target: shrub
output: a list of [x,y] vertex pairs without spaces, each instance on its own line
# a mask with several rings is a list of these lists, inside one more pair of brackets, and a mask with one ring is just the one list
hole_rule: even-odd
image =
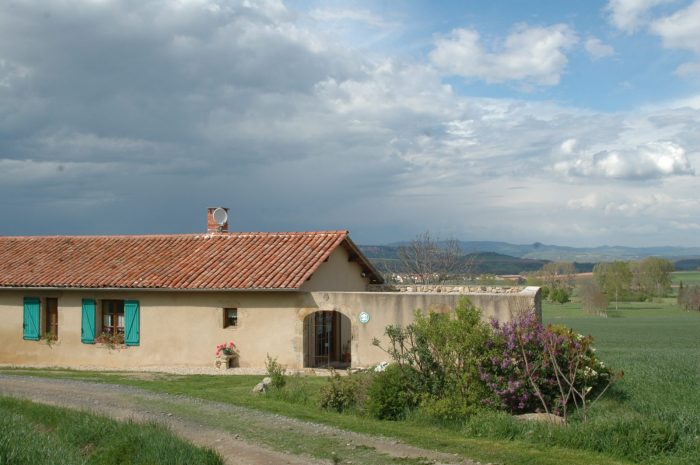
[[273,388],[280,389],[284,387],[286,383],[286,367],[277,362],[277,357],[273,358],[267,353],[266,360],[266,368],[268,376],[272,379],[271,385]]
[[[481,400],[488,392],[479,376],[478,361],[482,354],[483,348],[490,336],[490,327],[481,321],[481,312],[466,299],[462,299],[453,314],[429,312],[427,315],[417,311],[414,323],[406,327],[390,326],[385,330],[390,344],[385,350],[396,363],[401,371],[401,381],[408,396],[414,403],[417,398],[432,405],[429,409],[435,412],[441,412],[444,405],[460,405],[457,411],[467,412],[475,406],[481,405]],[[398,382],[400,376],[393,372],[391,380]]]
[[329,378],[329,382],[320,389],[320,404],[323,409],[338,411],[339,413],[355,409],[359,414],[364,412],[368,396],[368,390],[375,376],[373,372],[362,372],[340,377],[336,372]]
[[417,402],[416,396],[410,388],[411,381],[405,369],[395,364],[387,366],[385,371],[378,373],[369,387],[367,407],[367,412],[372,416],[379,419],[396,420],[403,419],[410,410],[416,406]]
[[549,298],[550,292],[550,288],[547,286],[542,286],[541,289],[541,296],[543,300],[547,300]]
[[568,291],[564,288],[560,287],[555,287],[557,288],[553,288],[549,294],[550,301],[562,304],[570,301],[570,296]]
[[527,313],[511,322],[502,324],[493,320],[494,338],[487,343],[488,356],[482,360],[480,367],[481,378],[491,390],[493,396],[484,401],[489,405],[495,405],[512,413],[545,411],[566,416],[568,407],[572,404],[582,409],[584,420],[586,406],[592,397],[606,389],[611,380],[611,372],[596,356],[591,337],[574,333],[571,329],[554,326],[544,327],[533,313]]

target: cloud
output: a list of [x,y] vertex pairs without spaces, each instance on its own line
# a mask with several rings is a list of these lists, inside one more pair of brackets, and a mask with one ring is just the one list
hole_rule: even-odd
[[597,60],[603,58],[614,55],[614,48],[608,44],[604,44],[600,39],[593,37],[588,37],[584,45],[585,49],[593,60]]
[[568,61],[565,52],[578,41],[573,30],[563,23],[547,27],[532,27],[525,25],[518,25],[502,43],[489,50],[485,48],[477,31],[469,29],[455,29],[447,36],[437,38],[434,49],[430,54],[430,61],[445,73],[470,78],[481,79],[489,83],[499,83],[511,81],[523,81],[543,85],[557,85]]
[[553,169],[571,176],[580,177],[623,179],[649,179],[680,175],[693,175],[694,171],[683,147],[671,142],[663,141],[661,142],[650,142],[632,149],[606,150],[593,153],[580,153],[572,160],[568,160],[557,163]]
[[[672,49],[683,49],[691,51],[700,57],[700,0],[695,0],[692,4],[668,16],[655,20],[650,26],[650,31],[661,37],[664,47]],[[676,70],[676,74],[683,77],[688,77],[700,75],[700,62],[689,62],[680,65]]]
[[320,9],[315,9],[309,12],[309,16],[316,21],[327,22],[336,22],[349,21],[363,23],[374,27],[381,28],[387,27],[390,25],[384,19],[377,15],[366,9],[338,9],[322,8]]
[[653,8],[665,4],[672,3],[676,0],[609,0],[605,9],[608,14],[609,21],[617,28],[628,33],[633,33],[647,25],[650,20],[650,12]]
[[676,74],[683,77],[695,76],[700,75],[700,62],[695,62],[693,63],[685,63],[679,66],[676,70]]
[[677,48],[690,50],[696,53],[700,53],[700,0],[695,0],[692,4],[668,16],[656,20],[650,25],[650,30],[662,38],[664,46],[668,48]]
[[[570,243],[575,234],[587,234],[596,241],[648,241],[651,233],[631,238],[628,230],[645,231],[632,216],[613,221],[596,210],[571,210],[567,201],[587,196],[592,185],[625,198],[661,192],[675,199],[696,197],[697,180],[687,174],[700,162],[700,105],[692,99],[662,107],[610,114],[537,99],[476,98],[462,95],[444,80],[443,70],[428,58],[403,59],[378,51],[370,53],[339,42],[304,11],[290,11],[282,3],[241,1],[137,2],[42,1],[14,3],[12,8],[0,8],[0,81],[0,146],[0,234],[197,232],[204,228],[203,206],[228,205],[234,230],[295,230],[351,228],[358,243],[391,241],[412,236],[428,227],[443,236]],[[473,78],[533,84],[556,81],[566,69],[566,51],[575,38],[567,26],[543,28],[519,27],[500,44],[490,47],[477,40]],[[662,230],[668,219],[659,208],[644,220]],[[615,170],[601,160],[616,152],[626,168]],[[674,210],[676,222],[700,223],[695,211],[685,218]],[[457,33],[440,40],[459,49]],[[667,240],[689,241],[681,232]],[[563,163],[563,172],[545,168]]]

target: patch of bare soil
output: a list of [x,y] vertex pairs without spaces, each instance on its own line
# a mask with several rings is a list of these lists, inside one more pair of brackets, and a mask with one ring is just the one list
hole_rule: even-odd
[[[463,459],[457,456],[411,446],[389,438],[376,437],[236,406],[186,397],[155,393],[133,387],[72,380],[50,379],[26,376],[0,375],[0,394],[28,399],[36,402],[93,412],[122,420],[151,421],[163,424],[185,439],[195,444],[213,449],[220,453],[226,464],[238,465],[315,464],[331,463],[304,454],[303,438],[327,438],[330,445],[340,443],[348,450],[355,451],[352,457],[343,463],[382,463],[381,455],[394,464],[394,458],[415,459],[415,463],[477,465],[479,463]],[[302,442],[293,447],[293,454],[281,445],[277,451],[258,440],[260,431],[277,438],[286,435]]]

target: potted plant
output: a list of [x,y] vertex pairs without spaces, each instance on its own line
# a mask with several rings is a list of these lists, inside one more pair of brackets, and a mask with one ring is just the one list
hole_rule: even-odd
[[223,343],[216,346],[216,352],[215,352],[217,359],[215,363],[215,366],[220,369],[226,369],[232,366],[233,362],[238,356],[238,350],[234,342],[230,341],[229,343]]
[[124,344],[124,333],[118,333],[114,334],[105,332],[98,334],[95,338],[95,342],[102,345],[110,350],[121,348]]

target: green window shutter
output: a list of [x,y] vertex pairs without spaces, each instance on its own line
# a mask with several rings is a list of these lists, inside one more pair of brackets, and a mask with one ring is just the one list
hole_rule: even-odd
[[40,326],[40,299],[36,298],[24,298],[23,330],[23,338],[26,340],[39,340],[40,336],[39,328]]
[[95,336],[96,301],[93,299],[82,299],[82,312],[81,335],[81,342],[88,344],[94,344]]
[[140,341],[140,320],[139,301],[128,300],[124,302],[125,324],[125,344],[128,346],[138,346]]

